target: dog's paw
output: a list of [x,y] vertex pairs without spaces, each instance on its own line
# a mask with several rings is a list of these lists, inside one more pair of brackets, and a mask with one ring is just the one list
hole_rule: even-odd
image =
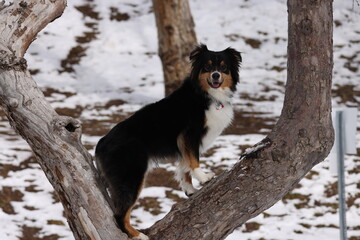
[[209,182],[213,177],[214,179],[215,174],[211,172],[212,173],[205,173],[199,168],[195,168],[193,171],[193,176],[202,184]]
[[193,187],[193,185],[187,182],[183,182],[179,185],[181,185],[181,189],[183,190],[186,195],[187,196],[189,197],[194,194],[197,190],[197,189]]
[[132,238],[132,239],[137,240],[149,240],[149,237],[142,233],[141,233],[137,236]]
[[193,187],[192,188],[186,189],[184,189],[184,191],[187,197],[189,197],[193,195],[197,190]]

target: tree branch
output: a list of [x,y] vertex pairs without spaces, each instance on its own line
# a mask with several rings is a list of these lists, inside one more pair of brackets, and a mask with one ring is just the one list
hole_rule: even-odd
[[281,116],[274,129],[259,145],[257,149],[243,156],[241,161],[236,164],[231,171],[226,172],[212,181],[188,200],[175,205],[168,215],[149,229],[148,233],[151,239],[223,239],[236,228],[273,205],[292,189],[305,175],[314,166],[327,156],[333,144],[334,137],[331,118],[332,42],[332,1],[304,1],[288,0],[289,13],[288,78],[286,88],[284,106]]
[[[330,115],[331,109],[332,39],[332,1],[304,1],[288,0],[289,18],[288,79],[286,89],[284,106],[280,119],[271,134],[261,142],[259,146],[247,154],[229,171],[216,178],[189,199],[173,206],[171,212],[147,231],[152,239],[223,239],[237,227],[271,206],[292,189],[311,168],[326,157],[333,143],[333,133]],[[91,157],[81,144],[81,125],[76,119],[59,116],[46,100],[26,69],[26,62],[22,58],[27,48],[38,32],[51,21],[60,15],[65,6],[65,1],[27,0],[6,7],[0,6],[0,20],[6,24],[0,25],[0,104],[5,110],[11,124],[29,144],[46,175],[61,199],[68,221],[76,239],[127,239],[127,236],[118,230],[113,222],[111,210],[103,194],[105,189],[97,183],[96,171],[93,166]]]
[[67,219],[76,239],[128,239],[126,235],[117,228],[112,218],[112,212],[104,196],[104,187],[98,184],[96,172],[93,166],[91,156],[81,144],[81,126],[79,121],[68,117],[59,116],[46,100],[44,96],[26,69],[26,62],[22,57],[27,48],[38,32],[51,21],[60,15],[66,5],[65,1],[29,1],[18,2],[6,7],[1,7],[0,21],[7,24],[0,25],[1,38],[0,47],[1,54],[0,59],[0,104],[5,111],[10,123],[21,136],[28,142],[47,177],[57,193],[64,207]]

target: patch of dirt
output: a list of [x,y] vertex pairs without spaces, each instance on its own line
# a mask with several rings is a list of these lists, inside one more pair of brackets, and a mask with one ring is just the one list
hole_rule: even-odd
[[338,194],[338,183],[337,181],[333,183],[331,183],[325,186],[325,190],[324,193],[327,198],[329,198],[333,196]]
[[337,103],[342,104],[346,104],[347,102],[358,103],[360,102],[356,99],[356,97],[360,98],[360,92],[359,90],[355,90],[355,85],[341,85],[337,84],[335,85],[336,89],[333,89],[332,92],[333,97],[340,97],[341,101]]
[[0,207],[3,211],[4,212],[8,214],[16,214],[16,213],[12,205],[11,204],[12,201],[22,202],[24,194],[22,193],[18,190],[13,190],[13,188],[12,187],[4,186],[3,186],[1,191],[0,189]]
[[252,48],[256,49],[260,48],[260,47],[262,43],[260,40],[252,38],[248,38],[240,36],[241,35],[234,33],[230,33],[232,34],[228,34],[224,35],[228,40],[233,42],[238,41],[238,39],[242,38],[245,42],[246,44],[251,46]]
[[125,101],[120,99],[114,99],[109,101],[104,105],[105,110],[106,109],[107,109],[113,106],[120,106],[128,102]]
[[304,194],[289,192],[291,193],[289,193],[283,197],[282,201],[286,204],[291,200],[298,200],[298,203],[294,203],[295,208],[298,209],[304,208],[308,206],[310,201],[310,195],[304,195]]
[[8,173],[12,171],[17,172],[15,171],[20,171],[31,167],[30,165],[35,163],[36,165],[37,163],[34,156],[32,156],[28,158],[20,163],[20,165],[2,164],[0,162],[0,176],[4,177],[2,178],[6,178],[8,177]]
[[[269,97],[270,96],[262,95],[255,97],[249,95],[251,94],[246,93],[242,93],[241,96],[242,99],[245,99],[251,102],[258,102],[271,101],[275,101],[278,96],[274,95]],[[268,92],[272,90],[273,89],[268,88],[264,88],[264,92]]]
[[91,32],[84,32],[83,35],[79,36],[76,37],[76,42],[81,44],[88,43],[98,38],[96,37],[98,34],[98,33],[94,31],[89,31]]
[[[355,60],[360,52],[360,51],[357,51],[351,56],[340,55],[340,58],[348,60],[344,63],[344,68],[346,68],[350,71],[355,73],[356,72],[359,70],[360,61],[355,61]],[[356,42],[352,42],[355,43],[356,45]]]
[[64,222],[60,220],[48,220],[47,223],[48,225],[52,225],[65,226]]
[[69,53],[65,59],[61,60],[60,64],[61,68],[58,73],[68,72],[70,73],[75,72],[74,65],[78,65],[82,58],[86,56],[86,51],[88,48],[87,44],[96,39],[98,34],[99,34],[97,21],[101,20],[100,13],[94,10],[97,5],[89,3],[88,4],[77,6],[75,6],[75,9],[82,13],[84,17],[89,17],[91,22],[85,22],[85,26],[89,28],[91,31],[86,31],[81,35],[75,38],[78,45],[77,45],[70,49]]
[[350,174],[359,174],[360,172],[360,165],[355,166],[353,169],[352,169],[347,172]]
[[153,215],[158,215],[162,213],[160,204],[157,198],[155,197],[145,197],[139,199],[134,207],[134,209],[136,209],[140,207],[144,208],[145,211],[149,212]]
[[267,113],[257,112],[256,112],[235,111],[234,115],[234,119],[232,123],[224,132],[224,134],[238,134],[236,135],[254,134],[259,133],[260,128],[261,129],[266,133],[266,132],[270,132],[271,130],[274,126],[276,122],[276,119],[267,117],[265,117],[261,116]]
[[57,89],[51,88],[43,88],[42,91],[45,97],[50,97],[54,94],[59,94],[63,95],[67,98],[71,97],[72,96],[76,95],[76,93],[72,92],[65,91],[61,91]]
[[24,206],[24,209],[31,211],[39,210],[40,209],[30,206],[26,206],[28,205]]
[[326,225],[324,224],[319,224],[314,226],[317,228],[337,228],[338,230],[339,227],[333,224]]
[[114,125],[115,124],[124,120],[128,117],[128,115],[124,113],[115,113],[111,115],[109,119],[104,120],[90,119],[82,119],[82,125],[83,133],[88,135],[91,136],[103,136],[108,133],[108,132]]
[[319,172],[311,170],[305,177],[305,178],[310,180],[314,178],[314,176],[319,176]]
[[180,190],[178,182],[174,179],[174,173],[166,170],[167,169],[161,168],[155,168],[148,174],[146,180],[145,187],[159,186],[168,187],[173,189]]
[[238,39],[242,37],[238,34],[234,33],[232,34],[226,34],[225,36],[229,41],[233,41],[234,42],[238,40]]
[[342,26],[342,24],[340,20],[334,20],[334,23],[336,27]]
[[59,235],[53,234],[40,237],[42,228],[31,227],[24,225],[22,227],[22,236],[18,238],[20,239],[18,240],[57,240],[61,237]]
[[246,44],[250,45],[252,48],[256,49],[260,48],[262,42],[256,39],[250,38],[244,38]]
[[351,240],[360,240],[360,236],[352,236],[348,239]]
[[[109,130],[116,124],[128,118],[133,113],[127,113],[120,111],[116,112],[115,112],[110,115],[105,115],[106,119],[102,120],[94,119],[81,119],[82,123],[82,125],[83,133],[88,135],[91,136],[103,136],[108,133]],[[127,102],[120,99],[109,100],[105,105],[100,106],[96,106],[93,108],[99,111],[103,109],[108,109],[113,106],[120,106],[126,103]],[[91,146],[84,146],[88,149],[90,149],[93,147]],[[98,115],[99,117],[103,117],[103,115]]]
[[274,66],[269,70],[273,70],[279,72],[283,72],[281,71],[288,69],[285,67],[278,66]]
[[87,48],[80,45],[74,46],[76,47],[71,48],[66,58],[62,60],[60,64],[62,69],[58,71],[60,72],[59,73],[67,72],[72,73],[70,72],[75,72],[73,65],[77,65],[79,64],[82,57],[86,56],[86,54],[85,52]]
[[120,21],[126,21],[130,19],[130,16],[126,13],[121,13],[118,8],[114,7],[110,7],[110,20],[113,21],[111,20]]
[[360,198],[360,193],[355,193],[357,194],[350,193],[350,196],[347,196],[347,207],[349,208],[353,206],[358,209],[360,208],[360,204],[358,203],[357,203]]
[[79,105],[75,105],[77,106],[74,108],[56,108],[55,110],[59,115],[68,116],[75,118],[79,118],[80,117],[82,112],[84,109],[85,108]]
[[101,20],[100,13],[94,10],[95,6],[96,5],[92,4],[88,3],[83,5],[75,6],[75,10],[76,9],[83,14],[83,17],[88,17],[94,20]]
[[301,226],[305,228],[310,229],[311,227],[311,225],[306,223],[300,223]]
[[184,200],[184,198],[182,198],[178,195],[173,193],[172,191],[168,190],[165,192],[167,198],[170,199],[171,199],[175,202],[178,203]]
[[245,223],[245,230],[241,231],[244,232],[249,232],[247,233],[251,232],[259,230],[259,229],[261,225],[262,224],[260,224],[256,222],[249,222]]
[[31,185],[26,187],[25,186],[25,191],[30,192],[34,192],[35,193],[43,191],[41,190],[35,189],[39,186],[35,185]]
[[216,151],[216,150],[222,148],[219,146],[214,146],[212,147],[202,154],[202,156],[207,158],[212,156]]
[[40,71],[40,69],[28,69],[31,75],[35,75],[39,73]]
[[333,214],[337,213],[338,205],[338,203],[336,202],[332,203],[327,202],[323,202],[316,200],[315,199],[314,205],[319,207],[320,206],[326,207],[330,210],[326,211]]

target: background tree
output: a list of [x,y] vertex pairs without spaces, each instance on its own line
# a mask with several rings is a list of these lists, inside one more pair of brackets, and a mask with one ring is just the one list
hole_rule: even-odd
[[194,29],[194,22],[191,13],[188,0],[153,0],[153,7],[155,15],[158,34],[159,55],[162,62],[163,68],[165,87],[165,95],[168,95],[180,86],[183,80],[189,73],[190,68],[189,61],[189,55],[191,51],[197,43],[196,35]]
[[[304,1],[288,0],[289,14],[288,79],[286,87],[284,107],[279,120],[272,132],[251,151],[247,152],[231,171],[226,172],[215,179],[189,199],[173,206],[171,212],[163,219],[147,230],[152,239],[222,239],[243,223],[271,206],[295,186],[310,169],[326,157],[333,143],[333,132],[330,115],[331,111],[332,43],[332,1]],[[13,127],[29,144],[43,170],[59,196],[64,207],[66,216],[76,239],[127,239],[127,236],[117,229],[111,217],[112,213],[103,194],[103,187],[96,182],[97,176],[91,157],[80,142],[81,132],[80,123],[75,119],[58,115],[46,100],[27,70],[26,61],[22,56],[38,32],[50,22],[60,16],[66,5],[65,1],[47,2],[29,0],[15,3],[9,6],[0,4],[0,22],[7,22],[12,24],[1,24],[0,59],[0,103]]]

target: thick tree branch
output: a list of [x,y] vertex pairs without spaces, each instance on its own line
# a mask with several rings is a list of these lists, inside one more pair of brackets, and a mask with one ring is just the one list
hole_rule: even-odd
[[[332,66],[332,0],[314,1],[309,0],[303,1],[289,0],[289,38],[288,81],[286,87],[284,108],[277,124],[272,133],[260,143],[256,150],[243,156],[242,160],[230,171],[226,172],[206,185],[203,189],[187,200],[175,205],[168,215],[148,230],[151,239],[223,239],[237,227],[271,206],[295,186],[310,169],[327,156],[333,141],[333,133],[330,115],[331,107],[330,95]],[[6,7],[0,6],[0,54],[0,104],[6,112],[11,124],[30,145],[46,175],[58,194],[63,204],[68,221],[76,239],[128,239],[115,226],[110,208],[103,196],[103,187],[97,184],[97,178],[91,157],[80,143],[81,127],[79,122],[71,118],[59,116],[45,99],[26,69],[26,62],[22,58],[25,51],[38,32],[51,21],[60,15],[65,5],[65,1],[27,0]]]
[[331,102],[332,56],[332,1],[304,1],[288,0],[289,14],[288,77],[286,88],[284,106],[280,119],[272,132],[260,144],[255,151],[243,156],[242,161],[236,164],[233,169],[216,178],[188,200],[175,205],[168,215],[149,229],[148,233],[151,239],[223,239],[237,227],[259,214],[277,202],[299,182],[311,168],[321,161],[328,155],[334,140],[331,118]]
[[103,194],[102,187],[98,185],[96,171],[93,166],[91,156],[81,144],[81,127],[80,122],[69,117],[59,116],[50,105],[26,69],[26,62],[22,57],[27,48],[38,32],[51,21],[60,15],[66,5],[66,1],[40,1],[30,0],[15,3],[10,6],[1,9],[0,20],[6,24],[0,25],[1,38],[0,47],[0,104],[5,111],[10,123],[21,136],[28,142],[44,172],[56,191],[64,207],[66,216],[76,239],[128,239],[126,235],[119,231],[112,218],[112,212]]

